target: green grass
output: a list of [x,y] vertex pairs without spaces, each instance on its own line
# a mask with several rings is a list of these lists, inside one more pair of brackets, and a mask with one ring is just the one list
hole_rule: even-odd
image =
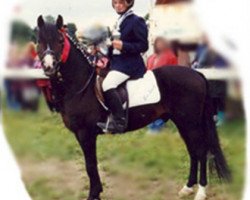
[[60,159],[67,160],[72,159],[78,146],[73,134],[72,134],[64,127],[61,119],[59,115],[54,113],[51,113],[44,108],[45,105],[43,105],[43,109],[38,113],[22,112],[17,112],[5,110],[3,119],[4,123],[4,128],[7,135],[9,141],[18,157],[26,156],[30,156],[36,159],[44,159],[51,158],[55,157]]
[[[189,160],[184,144],[179,135],[174,125],[170,122],[162,134],[154,135],[147,135],[145,129],[123,135],[106,135],[98,137],[98,159],[100,164],[99,168],[105,175],[102,176],[105,190],[116,190],[116,188],[109,189],[110,183],[105,179],[111,179],[115,177],[123,176],[127,177],[129,183],[130,179],[136,186],[132,185],[128,185],[132,190],[145,191],[150,190],[151,185],[155,183],[159,184],[159,187],[151,188],[152,192],[144,196],[141,194],[145,200],[163,200],[166,193],[164,186],[166,179],[171,180],[175,186],[181,186],[186,182],[188,174]],[[57,160],[66,164],[72,161],[78,165],[80,175],[84,169],[81,151],[73,135],[65,128],[59,115],[50,113],[42,101],[40,110],[38,114],[27,112],[15,112],[4,109],[3,118],[7,137],[19,161],[28,160],[35,163],[43,163],[49,160]],[[221,196],[221,199],[240,200],[244,181],[245,157],[245,129],[244,120],[238,120],[227,123],[218,129],[221,140],[221,143],[233,174],[233,182],[227,185],[221,184],[215,176],[209,176],[209,180],[211,187],[210,193],[230,193],[225,197]],[[75,191],[71,187],[62,189],[58,188],[54,185],[58,184],[53,177],[48,177],[38,176],[30,181],[26,181],[27,187],[34,200],[52,200],[56,199],[65,200],[71,200],[83,198],[87,197],[88,180],[85,172],[81,179],[84,185]],[[106,199],[118,200],[127,198],[121,196],[114,199],[108,194],[104,192],[103,197]],[[53,185],[53,180],[57,183]],[[66,181],[68,177],[64,177]]]

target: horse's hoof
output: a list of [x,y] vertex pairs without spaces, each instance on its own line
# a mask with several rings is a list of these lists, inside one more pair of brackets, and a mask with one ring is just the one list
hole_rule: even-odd
[[188,196],[194,193],[194,191],[192,187],[188,187],[185,185],[179,192],[178,194],[180,198],[181,196],[181,198],[184,197]]
[[194,199],[195,200],[206,200],[207,198],[206,191],[206,187],[199,185],[198,191]]

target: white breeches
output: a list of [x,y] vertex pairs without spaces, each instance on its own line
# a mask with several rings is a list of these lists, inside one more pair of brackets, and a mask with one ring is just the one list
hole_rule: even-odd
[[119,85],[128,79],[129,79],[129,76],[128,75],[118,71],[112,70],[114,71],[110,71],[104,80],[102,86],[104,92],[108,91],[108,90],[117,88]]

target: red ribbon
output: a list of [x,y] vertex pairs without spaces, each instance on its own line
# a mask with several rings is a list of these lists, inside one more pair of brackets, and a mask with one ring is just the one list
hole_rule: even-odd
[[66,33],[64,29],[60,30],[62,31],[64,39],[64,46],[61,57],[61,60],[64,64],[67,60],[69,55],[70,49],[70,43],[66,35]]

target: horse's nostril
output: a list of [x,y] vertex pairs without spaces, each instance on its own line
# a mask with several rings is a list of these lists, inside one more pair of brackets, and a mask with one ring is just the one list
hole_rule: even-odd
[[53,67],[49,66],[44,66],[44,70],[47,71],[49,71],[53,69]]

